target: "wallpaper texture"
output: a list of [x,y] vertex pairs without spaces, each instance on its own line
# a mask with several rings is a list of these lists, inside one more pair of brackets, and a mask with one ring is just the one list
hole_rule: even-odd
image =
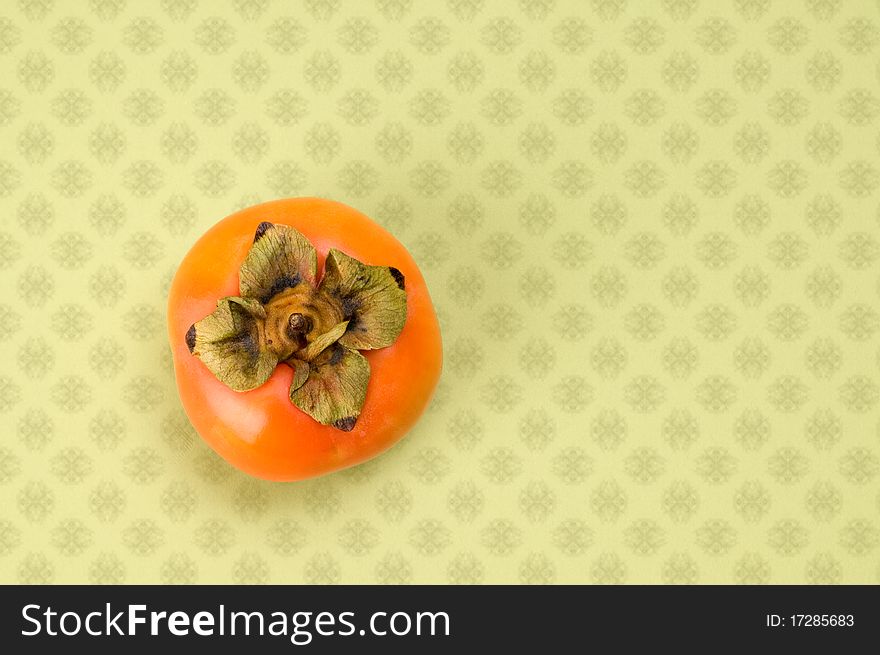
[[[0,7],[0,581],[14,583],[265,582],[348,583],[876,583],[880,578],[880,279],[880,133],[880,12],[877,1],[662,0],[234,1],[17,0]],[[444,331],[445,366],[438,392],[419,426],[398,446],[369,464],[294,485],[260,482],[227,466],[192,432],[176,393],[165,330],[167,287],[181,257],[204,230],[239,207],[297,194],[329,197],[356,206],[392,231],[413,253],[428,281]]]

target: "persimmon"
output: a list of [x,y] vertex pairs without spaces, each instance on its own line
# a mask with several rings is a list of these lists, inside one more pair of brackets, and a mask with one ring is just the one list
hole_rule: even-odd
[[184,409],[197,432],[222,457],[248,474],[271,480],[292,481],[320,475],[363,462],[393,446],[412,427],[428,405],[441,373],[442,352],[439,326],[424,279],[411,255],[391,234],[356,209],[321,198],[291,198],[249,207],[225,218],[205,233],[185,256],[170,286],[168,328],[177,384]]

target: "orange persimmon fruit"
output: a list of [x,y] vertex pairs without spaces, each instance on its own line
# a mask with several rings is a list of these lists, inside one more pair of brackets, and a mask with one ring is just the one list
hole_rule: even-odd
[[342,203],[318,198],[291,198],[262,203],[230,215],[208,230],[185,256],[171,283],[168,305],[168,331],[179,394],[186,413],[199,435],[228,462],[253,476],[280,482],[314,477],[363,462],[391,447],[414,425],[429,403],[441,374],[442,352],[438,321],[424,279],[411,255],[390,233],[362,213]]

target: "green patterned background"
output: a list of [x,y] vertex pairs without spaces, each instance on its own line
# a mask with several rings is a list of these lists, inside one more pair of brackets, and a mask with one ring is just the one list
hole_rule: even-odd
[[[880,581],[880,279],[880,134],[880,14],[877,1],[813,0],[627,0],[269,1],[9,0],[0,10],[0,582],[220,582],[827,583]],[[238,207],[290,195],[321,195],[357,206],[393,231],[415,255],[428,280],[444,330],[445,370],[436,398],[420,424],[398,447],[367,465],[305,483],[277,484],[252,479],[227,466],[193,433],[177,399],[165,333],[165,297],[177,263],[201,232]]]

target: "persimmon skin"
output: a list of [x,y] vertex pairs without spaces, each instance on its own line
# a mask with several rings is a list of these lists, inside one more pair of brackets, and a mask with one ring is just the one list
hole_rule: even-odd
[[[169,291],[168,328],[177,385],[185,412],[201,437],[228,462],[251,475],[268,480],[293,481],[325,474],[366,461],[391,447],[409,431],[429,404],[442,370],[442,345],[438,322],[424,279],[410,254],[389,232],[355,209],[341,203],[319,198],[287,198],[253,206],[226,217],[205,233],[186,254],[175,275]],[[257,226],[263,221],[292,226],[301,232],[317,249],[319,277],[329,248],[336,248],[367,264],[393,266],[404,274],[408,316],[403,330],[391,347],[361,352],[370,362],[371,374],[363,410],[350,433],[317,422],[290,402],[288,395],[294,369],[281,363],[266,383],[255,390],[237,393],[219,381],[187,347],[185,337],[189,327],[215,310],[218,298],[239,295],[239,269],[251,246]]]

